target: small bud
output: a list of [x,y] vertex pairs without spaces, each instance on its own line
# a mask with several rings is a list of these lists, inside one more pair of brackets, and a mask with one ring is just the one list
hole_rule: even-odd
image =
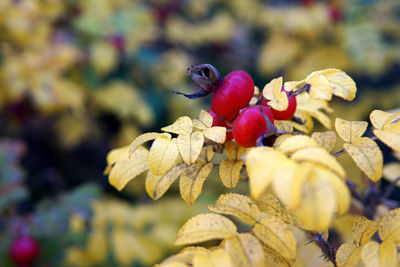
[[216,68],[209,64],[200,64],[202,65],[192,66],[187,70],[187,75],[189,76],[190,75],[193,81],[202,89],[208,92],[215,92],[220,85],[223,81],[223,79],[220,74]]

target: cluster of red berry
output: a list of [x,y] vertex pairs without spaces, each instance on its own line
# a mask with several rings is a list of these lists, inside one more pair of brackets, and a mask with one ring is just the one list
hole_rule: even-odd
[[238,144],[244,147],[251,147],[256,145],[258,139],[272,129],[267,128],[274,124],[274,119],[281,120],[287,120],[291,119],[296,110],[297,103],[295,96],[287,92],[288,98],[288,109],[281,111],[275,110],[270,107],[267,100],[257,101],[261,104],[250,106],[248,105],[254,94],[254,82],[248,73],[240,70],[236,70],[230,73],[223,79],[217,70],[212,66],[208,64],[201,64],[203,65],[193,66],[188,69],[188,73],[196,84],[200,87],[199,91],[191,95],[183,94],[189,98],[193,98],[214,92],[215,93],[212,99],[211,109],[209,112],[213,117],[213,126],[222,126],[227,128],[227,135],[226,142],[234,138]]

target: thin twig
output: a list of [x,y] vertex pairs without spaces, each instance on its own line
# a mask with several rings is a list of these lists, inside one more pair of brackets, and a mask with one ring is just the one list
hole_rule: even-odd
[[318,233],[307,232],[310,236],[311,238],[320,248],[325,257],[331,261],[335,267],[337,266],[336,263],[335,259],[336,249],[332,248],[327,241],[323,238],[322,234]]
[[333,154],[332,155],[332,156],[337,157],[345,153],[347,151],[344,149],[341,150]]

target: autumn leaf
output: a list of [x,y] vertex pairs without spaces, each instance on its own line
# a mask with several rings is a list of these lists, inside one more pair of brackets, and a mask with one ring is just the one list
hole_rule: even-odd
[[281,111],[287,109],[288,105],[288,98],[286,92],[282,90],[283,81],[282,77],[279,77],[274,79],[264,87],[263,91],[263,95],[265,99],[269,100],[268,105],[272,107],[273,109]]
[[231,236],[236,234],[237,232],[236,226],[234,225],[232,221],[221,215],[208,213],[210,214],[200,214],[193,217],[186,222],[181,228],[178,233],[177,239],[175,243],[177,245],[184,245],[198,243],[210,240],[217,239],[223,239]]
[[183,116],[183,117],[178,118],[173,124],[166,127],[161,128],[161,130],[166,132],[178,134],[178,135],[183,134],[188,134],[192,133],[193,128],[192,124],[192,120],[187,116]]
[[223,249],[219,248],[219,249],[214,250],[207,254],[198,254],[194,255],[193,260],[193,267],[200,267],[204,266],[217,267],[221,266],[232,267],[234,266],[230,258],[228,252]]
[[279,147],[279,148],[283,153],[287,154],[291,154],[297,151],[307,148],[314,147],[318,147],[318,146],[317,142],[313,139],[307,136],[303,135],[298,135],[294,136],[291,136],[287,138],[283,141]]
[[330,101],[332,97],[333,92],[329,81],[326,77],[319,72],[313,72],[313,73],[309,75],[306,79],[306,83],[310,85],[310,96],[315,99],[321,100],[325,100]]
[[363,217],[359,217],[355,222],[353,225],[352,230],[352,237],[354,241],[355,241],[357,245],[363,245],[369,241],[369,240],[375,233],[378,229],[379,225],[379,223],[374,221],[369,220]]
[[249,197],[240,194],[232,193],[227,194],[222,194],[214,204],[207,207],[214,212],[228,215],[232,215],[236,217],[242,221],[251,224],[255,224],[259,218],[260,212],[257,206],[252,201]]
[[336,253],[336,263],[338,267],[357,266],[361,261],[361,253],[362,247],[360,247],[352,243],[343,243],[339,248]]
[[149,168],[148,161],[149,151],[143,147],[139,147],[131,156],[129,159],[127,154],[126,157],[118,160],[113,167],[109,175],[109,183],[114,186],[117,190],[121,191],[130,181],[145,171]]
[[395,243],[399,245],[400,243],[400,210],[399,208],[391,211],[382,218],[380,223],[379,230],[379,234],[380,238],[384,241],[390,241]]
[[169,188],[176,179],[180,176],[187,166],[185,164],[181,164],[174,167],[166,173],[162,175],[156,175],[151,172],[148,172],[145,182],[145,187],[148,194],[152,199],[156,200],[163,196],[164,194]]
[[237,160],[241,158],[244,154],[246,152],[246,148],[242,147],[234,141],[232,140],[233,141],[226,142],[225,145],[225,151],[228,157],[229,158],[233,160]]
[[203,130],[207,129],[211,127],[213,122],[213,117],[207,111],[201,110],[200,114],[198,118],[193,120],[193,127],[198,129]]
[[204,137],[202,133],[198,132],[194,132],[190,134],[180,134],[177,139],[178,148],[181,156],[186,164],[189,165],[195,163],[198,157],[199,156],[204,143]]
[[222,144],[225,142],[226,136],[226,128],[224,127],[217,126],[209,128],[203,130],[202,132],[206,138],[207,138],[210,140],[215,142],[216,143]]
[[364,121],[349,121],[338,118],[336,118],[335,125],[336,130],[338,134],[345,142],[349,143],[353,143],[357,141],[363,134],[367,128],[368,127],[368,123]]
[[373,131],[375,136],[385,144],[394,150],[400,153],[400,112],[394,113],[387,112],[379,110],[374,110],[370,115],[371,124],[372,123],[376,129]]
[[333,149],[336,143],[336,136],[335,132],[331,131],[328,131],[324,132],[314,132],[311,136],[317,143],[318,145],[323,147],[329,152]]
[[154,132],[149,132],[151,133],[145,133],[137,137],[130,145],[129,152],[129,156],[131,156],[136,150],[136,149],[142,145],[146,142],[156,139],[162,135],[162,134]]
[[289,229],[287,225],[280,219],[274,216],[269,216],[261,219],[262,220],[253,227],[252,231],[259,240],[266,246],[273,250],[277,254],[282,256],[287,262],[292,263],[296,259],[297,249],[296,239],[293,234]]
[[153,143],[150,149],[148,160],[150,170],[153,174],[158,175],[163,175],[172,168],[178,155],[178,148],[176,139],[171,139],[171,135],[167,133],[160,135]]
[[114,165],[119,159],[124,158],[126,158],[129,154],[129,146],[124,146],[126,147],[123,147],[111,150],[107,155],[106,162],[107,160],[107,166],[105,170],[104,171],[104,175],[108,175],[110,172],[113,164]]
[[222,183],[228,188],[235,188],[239,181],[240,175],[240,171],[243,165],[243,160],[224,159],[220,164],[219,172]]
[[[400,177],[400,163],[398,162],[392,162],[385,165],[384,166],[383,171],[383,175],[388,181],[393,182]],[[396,182],[397,186],[400,186],[400,181]]]
[[260,267],[265,266],[265,259],[262,245],[254,236],[248,233],[243,233],[226,238],[222,243],[222,245],[228,253],[236,267]]
[[361,256],[362,260],[366,267],[394,267],[398,266],[398,254],[396,246],[392,243],[387,241],[383,242],[380,244],[374,241],[371,241],[364,245],[362,249]]
[[209,253],[208,249],[199,246],[195,247],[191,246],[185,248],[177,254],[169,257],[163,261],[163,262],[159,265],[163,267],[167,266],[172,267],[176,266],[179,267],[181,266],[178,264],[183,264],[184,266],[188,266],[188,264],[192,264],[193,259],[195,255],[202,255],[200,254],[206,255]]
[[213,167],[213,163],[208,163],[204,165],[200,164],[195,164],[191,166],[184,171],[181,176],[179,185],[180,187],[180,191],[181,195],[185,202],[189,204],[193,204],[197,198],[201,193],[203,184],[206,179],[211,172]]
[[348,101],[352,101],[355,98],[357,89],[356,86],[355,82],[351,79],[351,77],[341,70],[337,69],[326,69],[319,72],[330,82],[330,84],[332,89],[332,93],[336,96],[337,96]]
[[371,139],[366,137],[362,137],[352,144],[347,143],[343,145],[346,151],[357,165],[371,180],[375,182],[379,180],[382,176],[383,170],[383,156],[381,151],[376,143]]

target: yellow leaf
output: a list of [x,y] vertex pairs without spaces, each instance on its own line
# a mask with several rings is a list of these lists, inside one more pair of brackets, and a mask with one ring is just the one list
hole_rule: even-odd
[[162,175],[156,175],[151,172],[148,172],[146,179],[145,184],[146,191],[151,198],[155,200],[156,200],[163,196],[164,194],[172,184],[181,174],[185,169],[187,167],[185,164],[181,164],[174,167],[166,173]]
[[222,183],[228,188],[235,188],[239,181],[240,175],[240,171],[243,165],[243,160],[224,159],[221,163],[220,165],[219,172]]
[[400,134],[399,134],[392,132],[383,130],[379,130],[375,129],[373,132],[376,137],[385,144],[394,150],[398,152],[400,152]]
[[312,98],[308,93],[304,93],[296,96],[297,104],[295,115],[296,117],[300,117],[306,124],[308,130],[310,130],[310,126],[312,129],[312,125],[310,121],[309,116],[311,116],[315,118],[321,122],[325,128],[330,129],[331,125],[330,119],[326,114],[321,111],[324,111],[330,113],[333,111],[328,105],[327,101]]
[[213,167],[213,163],[208,163],[204,165],[195,164],[191,166],[184,171],[181,176],[180,181],[180,192],[183,199],[189,204],[193,204],[197,198],[201,193],[203,184],[206,179],[211,172]]
[[380,130],[384,129],[384,125],[385,127],[389,121],[390,123],[390,118],[395,114],[388,112],[387,112],[380,110],[375,110],[371,112],[370,116],[370,120],[373,125],[376,129],[380,129]]
[[214,127],[205,129],[202,133],[203,133],[205,137],[217,143],[222,144],[225,142],[226,136],[226,128],[224,127],[216,126]]
[[336,253],[336,263],[338,267],[346,267],[357,266],[361,261],[361,251],[362,247],[359,247],[352,243],[343,243],[339,248]]
[[87,248],[88,257],[90,258],[91,263],[96,264],[94,263],[99,263],[99,264],[103,263],[106,258],[108,250],[107,245],[107,238],[105,233],[103,230],[93,229],[93,231],[88,235]]
[[191,134],[180,134],[177,139],[178,148],[181,155],[185,163],[188,165],[195,163],[198,157],[199,156],[204,143],[204,137],[202,133],[198,132],[195,132]]
[[300,150],[311,147],[318,147],[318,146],[317,142],[313,139],[307,136],[303,135],[298,135],[289,137],[284,141],[283,141],[279,148],[283,153],[287,154],[291,154],[299,150]]
[[249,224],[255,224],[259,218],[260,214],[258,207],[254,204],[250,198],[244,195],[233,193],[224,194],[219,197],[215,204],[207,206],[209,209],[214,212],[223,214],[232,215],[240,219],[240,220]]
[[125,231],[118,227],[112,232],[111,239],[112,243],[112,247],[114,251],[114,256],[117,261],[120,265],[131,265],[137,256],[134,249],[137,245],[137,241],[134,236],[132,232]]
[[262,220],[253,227],[252,231],[259,240],[266,246],[273,250],[276,254],[280,255],[284,258],[289,262],[293,263],[296,258],[297,251],[297,247],[296,240],[293,234],[289,229],[286,223],[285,223],[280,219],[274,216],[268,216],[263,218]]
[[[289,208],[295,208],[300,204],[302,187],[307,178],[311,168],[310,166],[311,164],[302,164],[302,167],[298,164],[293,161],[288,160],[281,164],[275,171],[272,179],[272,183],[274,191],[279,199]],[[309,167],[307,169],[306,165]]]
[[213,251],[206,255],[202,254],[198,254],[194,256],[193,261],[193,267],[217,267],[222,266],[231,267],[235,266],[232,263],[228,253],[223,249],[220,248]]
[[[400,177],[400,163],[398,162],[393,162],[386,164],[383,169],[383,175],[388,181],[392,182],[398,178]],[[398,181],[396,186],[400,186],[400,181]]]
[[399,208],[389,212],[389,213],[382,218],[380,223],[379,230],[379,234],[380,238],[384,241],[389,241],[397,243],[399,246],[400,242],[400,210]]
[[383,156],[381,151],[376,143],[371,139],[366,137],[362,137],[352,144],[343,144],[346,151],[357,165],[371,180],[375,182],[379,180],[382,176],[383,168]]
[[145,147],[139,147],[131,156],[129,159],[127,154],[125,158],[119,159],[111,170],[109,177],[109,183],[113,186],[120,191],[134,178],[145,171],[149,168],[148,162],[149,152]]
[[213,157],[215,154],[215,153],[212,146],[207,146],[206,148],[205,146],[206,154],[206,158],[207,162],[211,161]]
[[104,175],[108,175],[110,173],[112,165],[117,162],[117,160],[121,159],[122,158],[127,158],[129,150],[129,146],[124,146],[126,147],[123,147],[111,150],[107,155],[106,162],[107,160],[107,166],[105,170],[104,171]]
[[300,162],[307,161],[317,163],[334,172],[338,175],[343,178],[345,177],[345,173],[343,167],[337,162],[336,158],[331,155],[324,149],[320,147],[311,147],[300,150],[299,150],[293,154],[292,155],[292,159],[297,161]]
[[223,239],[231,236],[236,234],[237,232],[236,226],[234,225],[232,221],[221,215],[215,214],[200,214],[194,217],[193,217],[186,222],[181,228],[178,233],[178,236],[175,245],[184,245],[202,242],[215,239]]
[[243,233],[225,239],[222,244],[230,256],[235,266],[242,267],[260,267],[265,266],[265,259],[263,250],[262,246],[258,240],[252,235],[248,233]]
[[369,240],[375,233],[378,229],[379,225],[379,223],[374,221],[369,220],[363,217],[359,217],[354,223],[352,229],[352,236],[357,245],[362,245],[366,244]]
[[270,215],[274,215],[277,216],[277,215],[281,210],[281,206],[277,198],[277,197],[272,194],[268,193],[264,193],[259,199],[253,201],[258,207],[260,211]]
[[335,132],[331,131],[327,131],[325,132],[314,132],[311,137],[315,140],[318,144],[319,145],[323,147],[329,152],[333,149],[336,143],[336,136]]
[[289,262],[279,254],[278,254],[274,251],[268,247],[264,246],[263,248],[264,252],[265,260],[266,263],[265,266],[284,267],[296,266],[292,264],[294,263]]
[[323,75],[322,75],[318,72],[314,72],[308,76],[306,80],[306,83],[310,85],[310,96],[315,99],[321,100],[325,100],[329,101],[331,100],[333,91],[330,83],[328,79]]
[[274,79],[264,87],[263,92],[263,97],[271,101],[268,102],[269,106],[270,106],[276,110],[283,111],[281,110],[286,110],[288,106],[288,99],[287,95],[285,91],[282,91],[282,87],[283,81],[282,77],[279,77]]
[[251,195],[254,199],[258,199],[267,187],[270,185],[274,170],[287,159],[285,155],[281,152],[272,150],[270,148],[261,147],[250,150],[246,157],[246,166],[249,177],[249,187]]
[[289,132],[293,132],[293,125],[291,121],[285,120],[275,120],[274,123],[275,127],[279,130]]
[[397,250],[396,246],[392,243],[386,241],[380,244],[374,241],[369,241],[362,249],[361,256],[362,260],[366,267],[394,267],[398,266],[397,263]]
[[192,120],[187,116],[184,116],[179,118],[171,125],[161,128],[162,131],[178,134],[178,135],[183,134],[188,134],[192,133],[193,128],[192,124]]
[[213,122],[213,117],[207,111],[201,110],[200,114],[198,118],[193,120],[193,127],[198,129],[203,130],[207,129],[211,127]]
[[230,159],[235,160],[239,159],[243,156],[246,151],[246,148],[242,147],[232,140],[226,143],[225,144],[225,151],[227,155]]
[[154,141],[150,149],[148,160],[150,170],[153,174],[158,175],[163,175],[172,168],[178,155],[178,150],[177,143],[175,138],[171,140],[171,134],[162,134]]
[[294,210],[294,212],[299,219],[304,228],[312,231],[321,232],[327,229],[331,221],[333,214],[337,208],[336,199],[336,195],[332,187],[329,182],[318,176],[318,172],[313,171],[310,175],[308,179],[304,184],[302,192],[301,205]]
[[139,136],[130,144],[129,152],[129,156],[131,156],[136,150],[137,149],[146,142],[153,140],[161,136],[162,134],[154,132],[149,132],[151,133],[146,133]]
[[363,134],[367,128],[368,127],[368,123],[364,121],[349,121],[338,118],[336,118],[335,125],[336,130],[338,134],[345,142],[352,143],[356,142]]
[[182,263],[184,264],[191,265],[193,260],[193,256],[201,254],[206,255],[210,252],[205,248],[203,247],[187,247],[182,250],[182,251],[175,255],[171,256],[164,260],[161,264],[162,267],[168,266],[169,267],[173,267],[176,265],[167,265],[170,264]]
[[355,82],[344,72],[338,69],[325,69],[327,70],[322,70],[321,73],[330,83],[332,90],[333,94],[346,100],[350,101],[354,99],[356,95],[357,88]]
[[351,202],[351,196],[347,186],[343,180],[341,179],[336,175],[329,171],[324,168],[319,167],[315,167],[314,170],[315,174],[323,179],[328,182],[334,191],[336,200],[336,211],[338,215],[341,215],[345,213],[349,209]]
[[300,80],[302,81],[289,81],[284,83],[284,90],[288,92],[295,91],[293,90],[299,89],[305,85],[305,80]]

